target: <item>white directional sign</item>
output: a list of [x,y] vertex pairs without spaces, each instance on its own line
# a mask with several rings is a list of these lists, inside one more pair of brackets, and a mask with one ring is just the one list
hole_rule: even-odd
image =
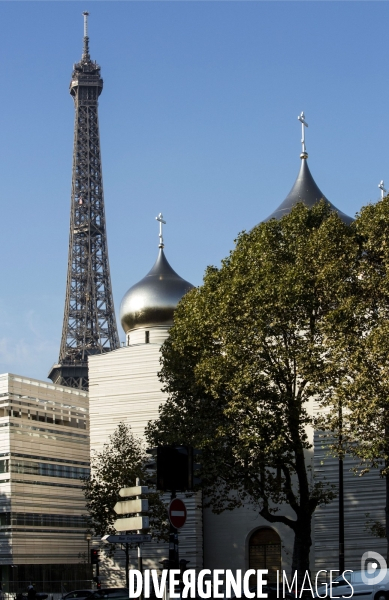
[[142,543],[151,541],[151,535],[147,534],[127,534],[123,535],[105,535],[101,540],[107,543]]
[[113,510],[119,515],[126,515],[131,514],[135,516],[117,519],[114,523],[115,530],[123,532],[149,529],[149,518],[147,515],[143,517],[141,513],[147,513],[149,507],[147,499],[142,499],[138,496],[148,493],[148,487],[139,485],[139,478],[136,482],[138,485],[127,488],[123,488],[119,491],[119,495],[123,498],[136,496],[136,499],[128,500],[124,500],[116,503]]
[[135,486],[133,487],[127,488],[123,488],[119,491],[119,495],[122,497],[126,497],[137,496],[143,494],[147,494],[148,492],[148,487],[146,486]]
[[136,516],[134,517],[125,518],[117,519],[113,524],[116,531],[129,531],[140,530],[149,528],[149,516]]
[[137,499],[133,500],[130,500],[117,502],[114,507],[114,510],[117,514],[122,515],[126,514],[133,513],[147,512],[149,507],[147,499]]

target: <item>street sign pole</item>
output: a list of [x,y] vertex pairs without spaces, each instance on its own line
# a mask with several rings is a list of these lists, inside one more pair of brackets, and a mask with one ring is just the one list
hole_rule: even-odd
[[[141,543],[144,541],[150,541],[151,537],[142,533],[142,530],[149,529],[149,517],[141,515],[148,512],[148,499],[142,499],[140,495],[148,493],[148,486],[140,486],[140,479],[136,478],[136,486],[128,488],[122,488],[119,492],[119,496],[123,498],[136,497],[132,500],[125,500],[117,502],[114,507],[114,511],[119,515],[126,515],[131,514],[136,516],[118,518],[114,523],[114,527],[116,531],[137,531],[137,534],[110,536],[104,536],[103,540],[109,543],[123,543],[122,549],[125,551],[126,586],[129,587],[129,543],[137,543],[138,549],[138,568],[143,577]],[[140,600],[143,599],[141,594]]]
[[[174,568],[178,568],[179,562],[178,534],[178,530],[174,527],[170,520],[169,544],[169,566]],[[172,490],[171,495],[171,501],[176,497],[176,492]]]
[[143,574],[142,554],[142,548],[140,542],[138,545],[138,570]]
[[127,542],[125,545],[125,551],[126,567],[125,565],[126,571],[126,581],[128,576],[129,578],[129,545]]
[[[142,555],[142,548],[141,543],[138,543],[138,552],[137,550],[138,558],[138,570],[141,574],[142,578],[142,591],[139,600],[143,600],[144,596],[143,592],[144,578],[143,574]],[[141,502],[140,496],[136,496],[137,500]],[[141,516],[140,512],[136,514],[139,518]],[[142,533],[140,529],[136,533],[141,534]],[[139,484],[139,480],[137,480],[137,484]]]

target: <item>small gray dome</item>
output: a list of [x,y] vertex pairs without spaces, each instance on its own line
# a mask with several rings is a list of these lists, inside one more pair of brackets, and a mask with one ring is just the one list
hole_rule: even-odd
[[123,298],[120,309],[120,318],[122,326],[126,334],[132,330],[146,327],[163,326],[173,326],[173,315],[179,301],[194,286],[180,277],[172,268],[166,258],[162,247],[160,247],[158,258],[149,273],[139,282],[130,288]]
[[296,180],[291,190],[286,198],[281,204],[264,222],[268,221],[273,218],[279,219],[286,214],[289,214],[294,206],[299,202],[303,202],[308,208],[312,208],[316,203],[323,199],[329,203],[332,210],[338,213],[341,220],[348,225],[352,223],[354,219],[342,212],[330,202],[320,190],[312,176],[308,166],[307,159],[308,155],[303,153],[301,156],[302,161],[300,171]]

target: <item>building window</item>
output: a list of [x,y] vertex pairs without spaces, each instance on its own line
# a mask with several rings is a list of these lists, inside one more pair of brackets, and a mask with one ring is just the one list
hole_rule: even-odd
[[50,514],[28,513],[14,513],[7,512],[5,513],[0,513],[0,526],[7,526],[11,525],[16,526],[54,527],[69,528],[80,528],[85,529],[87,525],[86,518],[83,516],[72,515]]
[[[22,460],[11,459],[11,473],[35,475],[54,477],[77,479],[88,477],[90,473],[89,469],[81,467],[46,463],[35,462]],[[0,461],[0,468],[1,466],[1,462],[8,463],[8,461]]]
[[5,526],[10,525],[11,520],[10,519],[10,513],[8,512],[2,512],[4,513],[0,513],[0,526]]
[[0,460],[0,474],[8,473],[9,471],[9,459],[4,459],[6,460]]
[[264,527],[254,532],[251,536],[249,542],[249,569],[268,569],[268,574],[267,578],[270,583],[275,583],[277,579],[277,571],[281,571],[281,541],[280,537],[276,531],[269,527]]
[[150,342],[150,333],[149,331],[145,331],[145,342],[146,344]]

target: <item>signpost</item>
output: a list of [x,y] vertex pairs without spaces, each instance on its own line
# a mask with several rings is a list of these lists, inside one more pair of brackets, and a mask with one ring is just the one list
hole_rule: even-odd
[[170,503],[168,511],[170,523],[176,529],[182,528],[185,524],[187,517],[187,511],[185,503],[179,498],[174,498]]
[[123,535],[105,535],[102,539],[104,542],[113,544],[114,543],[118,543],[122,544],[127,543],[131,544],[136,543],[142,543],[151,541],[151,534],[125,534]]
[[129,517],[119,518],[113,524],[116,531],[123,532],[129,531],[134,533],[118,535],[105,535],[101,540],[107,543],[119,543],[124,544],[126,557],[126,583],[128,588],[129,554],[129,544],[136,543],[138,547],[138,569],[142,573],[142,558],[141,545],[142,543],[151,541],[151,535],[143,533],[141,531],[149,529],[149,515],[144,516],[140,513],[147,513],[149,508],[148,500],[140,498],[140,495],[147,494],[149,491],[147,486],[141,486],[138,478],[134,487],[124,488],[120,489],[119,496],[123,498],[135,497],[135,499],[119,501],[114,505],[114,511],[119,515],[134,515]]
[[119,495],[124,498],[127,497],[136,496],[137,499],[120,501],[115,504],[114,509],[117,515],[137,514],[135,516],[117,519],[114,523],[114,527],[116,531],[137,531],[145,529],[149,529],[149,516],[141,516],[142,511],[147,513],[149,507],[148,500],[139,498],[140,495],[148,493],[148,487],[138,485],[130,488],[123,488],[119,491]]

